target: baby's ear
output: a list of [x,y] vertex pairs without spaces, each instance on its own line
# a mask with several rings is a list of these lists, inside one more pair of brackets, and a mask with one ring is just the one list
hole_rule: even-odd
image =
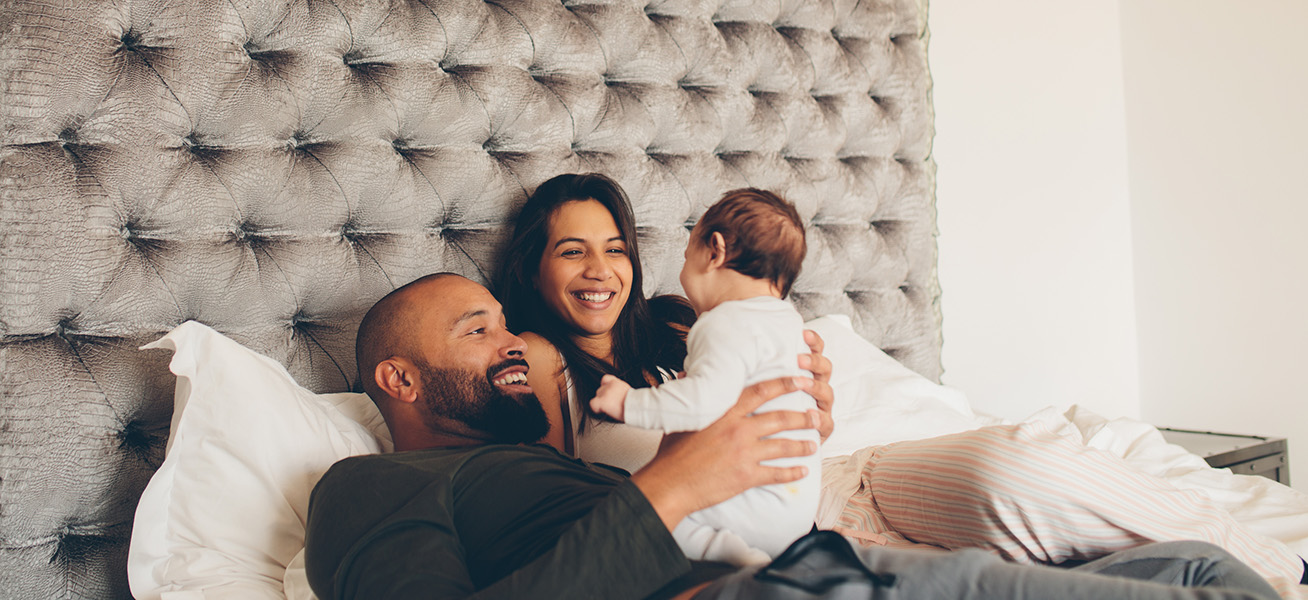
[[710,264],[715,267],[719,267],[726,262],[726,245],[725,240],[720,232],[714,232],[709,240],[710,258]]

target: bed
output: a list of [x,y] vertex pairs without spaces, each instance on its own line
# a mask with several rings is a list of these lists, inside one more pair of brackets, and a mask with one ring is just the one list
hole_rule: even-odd
[[[183,455],[182,417],[218,431],[188,439],[197,443],[263,431],[247,422],[220,419],[245,414],[287,442],[292,421],[334,432],[323,453],[383,450],[370,417],[358,409],[352,343],[366,307],[389,291],[428,272],[454,271],[486,283],[498,264],[506,223],[535,185],[561,172],[599,171],[618,179],[634,201],[646,265],[646,294],[674,292],[687,229],[720,192],[747,184],[779,191],[795,202],[808,227],[809,255],[791,297],[805,316],[846,315],[851,331],[880,350],[912,389],[939,391],[941,331],[935,264],[933,131],[924,0],[747,1],[327,0],[5,0],[0,6],[0,120],[0,598],[129,598],[128,545],[170,518],[152,511],[141,495],[168,457]],[[193,382],[213,372],[213,354],[198,354],[189,375],[178,372],[181,350],[168,334],[187,335],[246,359],[207,388]],[[296,501],[325,459],[315,445],[298,468],[294,486],[284,477],[263,481],[287,502],[278,518],[302,518]],[[294,532],[277,531],[276,551],[266,543],[243,559],[294,571]],[[214,587],[249,577],[264,588],[280,588],[283,574],[218,571]],[[276,378],[282,394],[233,394],[255,371]],[[907,392],[887,410],[907,415],[917,392]],[[871,437],[851,412],[843,431]],[[240,519],[219,527],[239,538]],[[213,470],[196,485],[223,481]],[[229,499],[254,495],[229,486]],[[230,597],[253,597],[234,585]]]

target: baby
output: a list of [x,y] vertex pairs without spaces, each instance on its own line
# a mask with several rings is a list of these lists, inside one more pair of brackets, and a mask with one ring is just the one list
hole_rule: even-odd
[[[618,378],[606,375],[590,405],[592,410],[634,426],[671,432],[699,430],[720,418],[732,405],[745,385],[782,376],[808,374],[797,367],[797,355],[810,351],[803,340],[803,319],[785,298],[798,274],[806,251],[805,232],[795,207],[771,192],[749,188],[730,191],[707,211],[691,232],[680,281],[699,318],[688,334],[684,376],[650,389],[634,389]],[[805,465],[809,474],[797,482],[755,488],[722,503],[688,516],[672,534],[689,558],[745,565],[766,563],[811,529],[817,512],[820,493],[820,456],[770,461],[777,466]],[[780,410],[807,411],[816,407],[814,399],[797,391],[767,402],[757,412]],[[783,433],[787,437],[820,443],[816,429]]]

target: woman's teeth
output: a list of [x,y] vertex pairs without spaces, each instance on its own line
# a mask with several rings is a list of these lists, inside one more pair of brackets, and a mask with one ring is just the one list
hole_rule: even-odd
[[525,384],[527,381],[526,373],[516,372],[507,374],[502,377],[493,380],[493,384],[500,385]]
[[603,302],[611,298],[614,294],[614,292],[602,292],[598,293],[588,292],[580,292],[575,295],[583,301],[598,303]]

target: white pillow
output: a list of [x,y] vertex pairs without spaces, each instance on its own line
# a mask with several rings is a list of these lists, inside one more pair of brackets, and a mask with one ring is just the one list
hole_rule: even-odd
[[302,549],[309,494],[323,472],[335,462],[349,456],[390,451],[390,436],[380,415],[366,395],[348,393],[317,395],[299,386],[280,363],[250,350],[199,322],[189,321],[142,349],[159,348],[175,350],[169,369],[177,376],[174,411],[165,460],[145,489],[136,512],[128,558],[130,590],[138,600],[287,598],[282,588],[286,568]]
[[835,398],[832,415],[835,425],[833,433],[820,447],[824,457],[848,455],[866,447],[900,441],[920,439],[959,432],[999,422],[996,418],[974,414],[964,394],[958,390],[932,382],[891,357],[853,330],[848,317],[844,315],[830,315],[807,321],[806,327],[818,333],[824,340],[824,355],[833,362],[832,385]]

